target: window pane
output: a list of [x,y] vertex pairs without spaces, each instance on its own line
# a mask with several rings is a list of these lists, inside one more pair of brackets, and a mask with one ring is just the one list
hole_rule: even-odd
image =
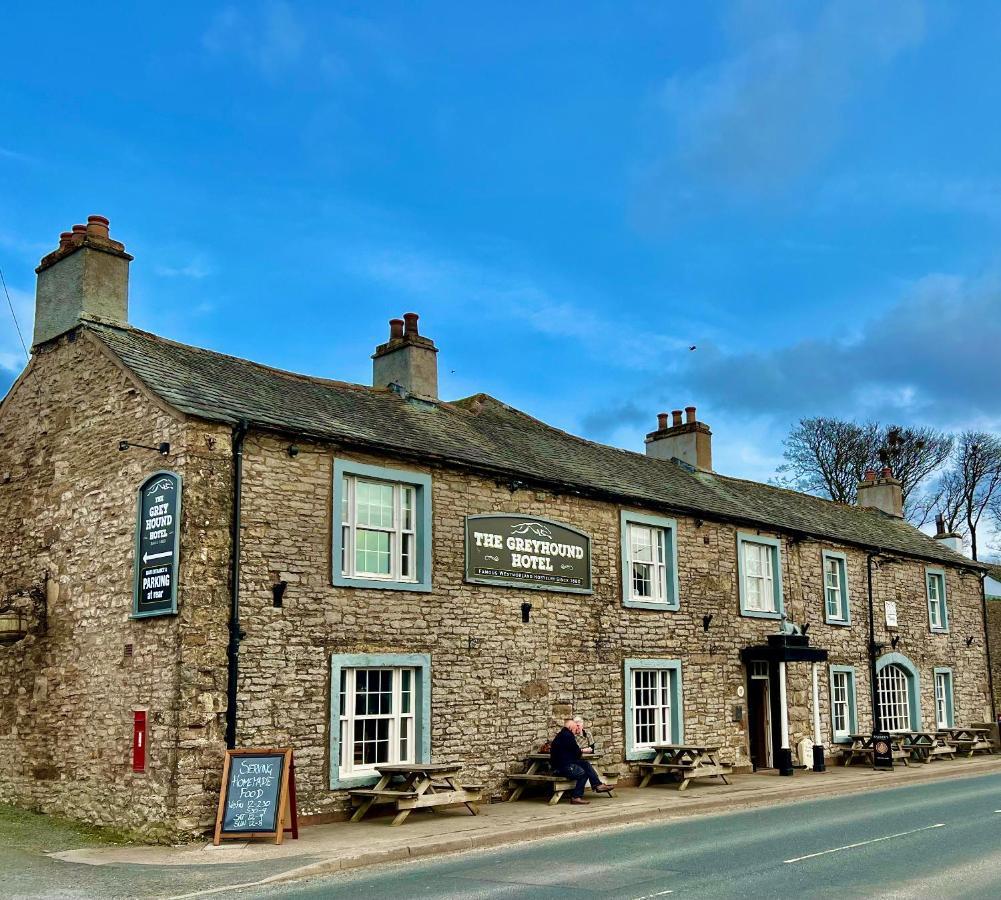
[[651,529],[646,527],[635,525],[630,525],[631,545],[631,557],[633,561],[649,562],[653,562],[653,550]]
[[391,535],[387,532],[358,529],[356,537],[355,564],[357,573],[389,575],[391,571],[391,556],[390,551]]
[[393,486],[388,484],[357,480],[356,485],[356,518],[357,524],[390,529],[393,525]]

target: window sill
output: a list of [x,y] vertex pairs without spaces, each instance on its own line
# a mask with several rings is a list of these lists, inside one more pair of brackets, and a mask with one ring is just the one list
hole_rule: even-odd
[[409,582],[351,577],[340,575],[334,575],[332,582],[333,586],[381,590],[388,590],[411,591],[429,593],[432,589],[430,582]]
[[679,611],[680,605],[676,603],[671,603],[664,601],[658,601],[623,599],[623,606],[627,608],[650,610],[663,612],[668,611]]
[[772,619],[782,619],[782,611],[769,611],[753,610],[741,608],[740,615],[746,617]]
[[929,631],[934,634],[949,634],[949,627],[931,627],[930,625]]
[[825,624],[842,627],[850,627],[851,623],[850,619],[825,618]]

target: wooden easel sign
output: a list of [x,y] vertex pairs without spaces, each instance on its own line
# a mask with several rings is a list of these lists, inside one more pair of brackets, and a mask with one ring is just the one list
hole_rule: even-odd
[[293,750],[285,749],[235,749],[226,751],[214,839],[216,846],[224,839],[275,838],[277,844],[281,844],[285,833],[290,831],[294,840],[298,838],[298,830]]

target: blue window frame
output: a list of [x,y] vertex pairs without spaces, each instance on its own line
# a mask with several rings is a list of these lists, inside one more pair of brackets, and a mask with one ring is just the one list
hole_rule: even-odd
[[949,631],[945,570],[936,568],[926,568],[926,590],[928,610],[929,628],[932,632],[945,633]]
[[633,608],[666,611],[679,609],[676,538],[677,523],[674,519],[622,510],[620,514],[620,528],[622,595],[623,606]]
[[653,743],[679,743],[684,741],[681,663],[678,659],[625,659],[624,664],[624,696],[626,760],[650,759],[654,754]]
[[379,778],[373,767],[380,762],[430,762],[430,725],[431,705],[430,656],[426,654],[341,654],[331,656],[330,787],[334,789],[374,784]]
[[953,674],[950,667],[934,667],[935,716],[937,729],[955,727],[953,688]]
[[850,625],[850,617],[846,555],[840,552],[824,550],[822,554],[822,561],[824,588],[824,607],[825,621],[829,624]]
[[832,733],[834,742],[846,742],[850,740],[850,735],[857,733],[856,681],[854,666],[832,665],[829,667],[830,687],[830,706]]
[[741,616],[781,619],[783,612],[781,565],[781,543],[779,539],[747,533],[737,532],[738,584]]
[[337,458],[334,463],[332,583],[339,586],[429,592],[431,588],[431,478],[423,473],[363,464]]

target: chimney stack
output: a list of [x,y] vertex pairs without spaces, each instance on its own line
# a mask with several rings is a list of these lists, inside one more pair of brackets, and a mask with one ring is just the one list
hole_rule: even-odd
[[37,268],[36,303],[33,348],[74,328],[81,320],[90,319],[124,325],[128,319],[128,282],[129,264],[134,257],[125,252],[123,244],[110,238],[109,219],[94,215],[89,217],[86,225],[78,224],[60,235],[58,248],[44,257]]
[[668,416],[665,412],[658,415],[658,429],[645,437],[646,455],[664,460],[675,458],[702,471],[712,471],[712,450],[711,443],[712,433],[705,423],[698,422],[694,405],[684,409],[686,421],[682,422],[682,410],[672,410],[671,415],[672,425],[667,427]]
[[390,320],[390,332],[389,341],[377,347],[373,356],[373,387],[384,388],[392,384],[399,385],[407,394],[430,400],[438,400],[436,348],[433,341],[419,334],[418,324],[419,316],[415,313],[405,313],[402,319],[395,318]]
[[944,516],[940,514],[936,516],[936,529],[935,540],[939,541],[953,551],[962,555],[966,555],[962,537],[957,532],[946,531]]
[[878,478],[874,470],[867,470],[858,486],[856,505],[862,508],[874,508],[897,518],[903,518],[903,504],[901,482],[893,477],[892,470],[888,467],[884,467]]

